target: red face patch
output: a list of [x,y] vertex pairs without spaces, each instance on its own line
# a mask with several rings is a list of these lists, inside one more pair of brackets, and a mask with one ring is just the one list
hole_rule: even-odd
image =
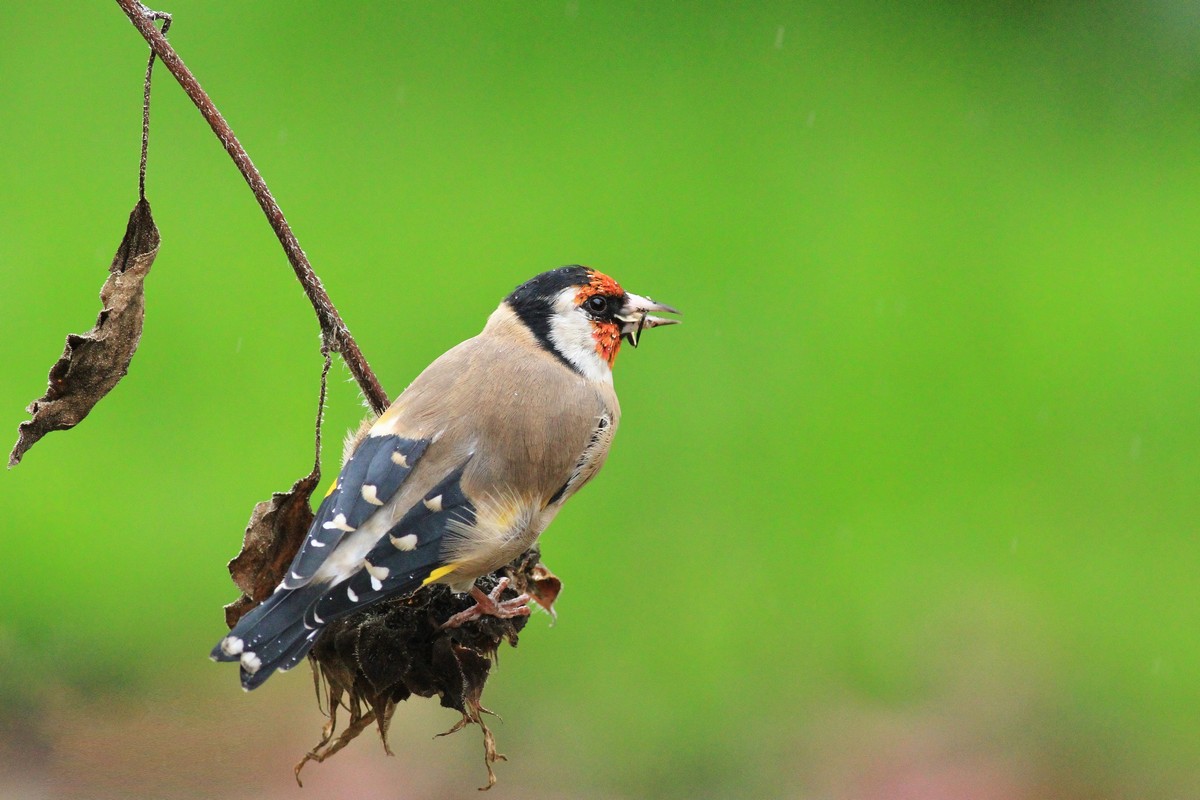
[[602,273],[592,270],[591,279],[588,285],[582,288],[577,296],[577,301],[582,302],[587,298],[596,294],[615,296],[622,296],[625,292],[614,279]]
[[593,338],[596,343],[596,351],[612,368],[615,363],[621,341],[620,328],[616,323],[606,322],[595,322],[593,326]]

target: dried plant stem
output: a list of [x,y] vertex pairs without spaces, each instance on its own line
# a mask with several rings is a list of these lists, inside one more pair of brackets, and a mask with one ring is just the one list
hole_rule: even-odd
[[314,271],[268,187],[228,124],[196,79],[154,24],[156,13],[146,8],[137,0],[115,0],[200,111],[251,188],[281,244],[316,313],[326,345],[331,350],[340,354],[360,387],[370,407],[380,414],[389,404],[387,396]]
[[324,362],[321,375],[315,427],[315,458],[313,470],[319,481],[321,462],[322,438],[322,425],[327,393],[328,376],[331,366],[331,356],[328,348],[323,346],[322,353]]
[[[145,189],[150,121],[150,108],[152,81],[152,70],[155,60],[155,53],[152,48],[149,56],[144,81],[143,108],[142,140],[139,173],[139,200],[146,201]],[[172,20],[169,13],[146,10],[152,20],[162,20],[161,33],[165,36],[169,29]]]

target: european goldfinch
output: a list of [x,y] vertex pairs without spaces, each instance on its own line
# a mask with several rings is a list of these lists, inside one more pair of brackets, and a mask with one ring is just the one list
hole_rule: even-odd
[[644,329],[679,321],[650,315],[675,309],[625,291],[614,279],[584,266],[570,266],[546,272],[517,287],[490,316],[482,332],[445,353],[424,370],[352,447],[286,575],[272,596],[244,616],[211,652],[214,660],[240,663],[242,687],[253,690],[277,670],[291,669],[306,655],[326,624],[384,598],[408,596],[430,582],[446,583],[456,592],[470,592],[478,605],[447,622],[454,625],[479,614],[510,616],[529,614],[526,596],[498,603],[499,591],[486,596],[474,583],[531,547],[570,497],[600,470],[621,416],[611,372],[623,339],[635,347]]

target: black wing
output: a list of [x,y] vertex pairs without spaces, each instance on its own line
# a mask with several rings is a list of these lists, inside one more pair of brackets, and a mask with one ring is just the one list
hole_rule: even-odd
[[366,556],[363,567],[356,573],[327,591],[305,614],[305,623],[310,626],[320,626],[386,596],[403,596],[414,591],[437,573],[453,566],[444,560],[442,545],[447,532],[474,525],[477,510],[463,492],[461,481],[466,468],[465,464],[446,477],[407,512]]
[[315,519],[282,584],[285,589],[294,589],[307,584],[329,554],[347,533],[354,531],[394,496],[430,444],[430,439],[411,439],[391,434],[365,437],[344,465],[332,489],[318,509]]

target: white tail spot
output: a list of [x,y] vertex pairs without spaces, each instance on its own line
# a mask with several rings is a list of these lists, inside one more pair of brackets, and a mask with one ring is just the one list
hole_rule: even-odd
[[428,510],[434,513],[440,512],[443,510],[442,499],[442,495],[438,495],[430,499],[423,500],[423,503]]
[[377,495],[377,486],[366,484],[362,486],[361,491],[362,496],[365,501],[373,505],[380,506],[384,505],[384,501],[380,500]]

